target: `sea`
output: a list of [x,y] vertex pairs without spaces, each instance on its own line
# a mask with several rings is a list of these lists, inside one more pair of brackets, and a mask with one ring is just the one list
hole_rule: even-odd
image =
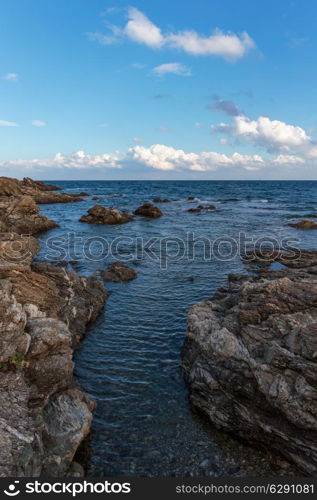
[[[55,181],[66,193],[89,192],[82,202],[41,206],[41,211],[61,226],[40,236],[41,251],[37,259],[55,263],[66,260],[79,274],[88,275],[105,271],[109,264],[118,260],[124,262],[138,272],[135,280],[121,283],[105,282],[109,295],[104,311],[90,328],[74,355],[76,377],[81,386],[97,403],[86,454],[87,474],[93,476],[205,476],[244,475],[254,467],[255,461],[267,461],[262,455],[255,459],[252,451],[212,427],[205,418],[190,407],[188,389],[182,372],[180,355],[186,332],[188,311],[192,305],[212,296],[218,287],[226,283],[228,273],[245,273],[249,271],[241,258],[246,249],[261,245],[267,248],[316,248],[317,231],[297,229],[288,225],[303,219],[317,220],[317,182],[304,181]],[[159,218],[151,219],[137,216],[132,222],[120,225],[96,225],[79,222],[80,217],[96,204],[133,212],[137,207],[158,197],[169,199],[168,203],[155,203],[164,214]],[[213,205],[216,210],[187,211],[199,205]]]

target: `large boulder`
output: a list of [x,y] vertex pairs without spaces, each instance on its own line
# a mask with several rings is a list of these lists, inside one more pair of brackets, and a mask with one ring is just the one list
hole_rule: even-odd
[[122,212],[116,209],[104,207],[100,205],[96,205],[88,210],[88,214],[81,217],[79,221],[92,224],[99,224],[110,225],[121,224],[126,223],[133,220],[132,216],[125,212]]
[[228,283],[217,291],[214,297],[194,305],[189,312],[188,330],[182,353],[182,362],[189,385],[191,403],[204,412],[213,424],[251,443],[261,443],[283,455],[308,474],[317,476],[317,252],[304,252],[294,258],[272,256],[272,261],[281,260],[285,267],[277,271],[270,270],[268,266],[270,260],[266,254],[266,268],[261,271],[260,276],[251,277],[246,275],[230,277]]
[[163,215],[162,211],[157,207],[154,205],[150,203],[144,203],[144,204],[135,210],[134,214],[150,218],[157,218]]

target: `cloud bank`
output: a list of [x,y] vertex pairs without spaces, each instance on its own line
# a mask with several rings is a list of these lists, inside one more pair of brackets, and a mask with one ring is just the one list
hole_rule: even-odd
[[233,167],[243,171],[257,171],[271,166],[290,167],[297,166],[306,162],[303,158],[293,155],[285,155],[281,154],[273,157],[264,157],[258,154],[250,155],[234,152],[232,156],[214,151],[207,151],[199,153],[189,152],[162,144],[154,144],[148,147],[137,145],[131,147],[125,152],[106,153],[98,155],[91,155],[81,151],[76,152],[69,155],[58,153],[52,158],[19,159],[0,162],[1,170],[16,168],[23,170],[43,170],[52,168],[58,171],[62,169],[89,170],[97,170],[118,169],[126,167],[130,170],[134,167],[143,167],[159,171],[194,172],[212,172]]

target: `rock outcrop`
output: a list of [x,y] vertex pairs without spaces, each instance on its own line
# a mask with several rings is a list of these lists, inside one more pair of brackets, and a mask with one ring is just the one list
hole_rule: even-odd
[[29,187],[33,189],[38,189],[42,191],[57,191],[61,190],[61,188],[54,185],[45,183],[42,181],[34,180],[30,178],[27,177],[23,179],[22,183],[24,186]]
[[157,218],[163,215],[162,211],[157,207],[154,205],[150,203],[144,203],[144,204],[135,210],[134,214],[137,215],[150,218]]
[[22,182],[16,179],[5,177],[0,177],[0,200],[4,197],[12,197],[17,198],[26,195],[32,197],[35,202],[40,204],[61,203],[83,201],[79,194],[58,193],[53,191],[60,190],[56,187],[51,185],[46,185],[39,181],[34,181],[26,177]]
[[121,224],[129,222],[133,220],[132,216],[125,212],[122,212],[116,209],[104,207],[100,205],[96,205],[88,210],[88,214],[81,217],[79,222],[83,222],[93,224],[99,224],[110,225]]
[[136,278],[138,272],[129,267],[125,264],[121,262],[114,262],[108,266],[108,271],[104,271],[102,274],[105,280],[110,281],[117,282],[130,281]]
[[[81,277],[72,271],[42,263],[31,264],[39,249],[39,244],[34,237],[26,235],[57,225],[40,215],[33,197],[24,195],[19,180],[9,179],[4,183],[0,183],[2,189],[0,225],[1,229],[0,242],[0,466],[0,476],[64,476],[82,472],[81,466],[73,464],[73,459],[79,445],[89,432],[94,404],[77,385],[73,376],[73,348],[84,334],[87,326],[102,310],[106,296],[103,283],[94,277]],[[32,184],[31,180],[26,182],[27,186]]]
[[[260,443],[285,456],[307,474],[317,475],[317,253],[306,251],[291,258],[287,255],[266,254],[261,266],[260,276],[230,275],[227,284],[219,289],[213,297],[193,306],[189,312],[188,329],[182,353],[182,362],[189,385],[190,399],[193,405],[205,413],[216,427],[227,431],[251,443]],[[273,261],[280,261],[285,267],[277,271],[270,270],[268,266]]]
[[22,196],[5,198],[0,198],[0,232],[14,232],[20,234],[34,234],[54,228],[59,226],[57,223],[44,216],[39,213],[39,208],[34,200],[31,196]]

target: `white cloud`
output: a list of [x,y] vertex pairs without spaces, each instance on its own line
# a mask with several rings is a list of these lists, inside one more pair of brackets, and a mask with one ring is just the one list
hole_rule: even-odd
[[236,152],[231,155],[224,154],[214,151],[208,151],[197,153],[189,152],[162,144],[155,144],[149,147],[145,147],[138,144],[123,152],[106,153],[98,155],[90,155],[81,150],[68,155],[60,153],[51,158],[19,159],[0,162],[0,168],[7,169],[36,170],[40,169],[51,168],[55,170],[64,169],[90,169],[127,168],[132,169],[133,165],[137,165],[163,171],[174,171],[183,172],[187,171],[200,172],[211,172],[231,168],[248,171],[256,171],[267,168],[288,167],[302,167],[306,160],[299,156],[281,154],[275,157],[263,157],[257,154],[249,155]]
[[165,41],[173,47],[181,49],[190,54],[197,55],[208,55],[219,56],[231,61],[237,60],[245,55],[250,49],[255,48],[255,43],[249,35],[245,31],[239,36],[234,33],[225,33],[218,29],[217,28],[210,37],[205,37],[192,30],[190,31],[185,31],[175,34],[170,34]]
[[160,27],[156,26],[146,15],[136,8],[130,7],[128,10],[128,20],[126,24],[122,29],[115,26],[110,26],[111,35],[104,35],[98,32],[89,34],[90,39],[98,41],[102,44],[107,44],[112,43],[120,38],[125,37],[133,41],[147,46],[154,49],[159,49],[163,47],[178,49],[192,55],[197,55],[218,56],[230,61],[234,61],[239,59],[245,55],[250,50],[256,47],[255,41],[244,31],[240,35],[230,32],[224,32],[219,29],[214,30],[211,35],[207,36],[201,35],[193,30],[163,33]]
[[22,167],[30,169],[38,167],[69,168],[85,169],[86,168],[120,168],[119,160],[120,158],[118,153],[95,155],[91,155],[87,154],[83,151],[79,151],[66,156],[58,152],[53,158],[39,159],[32,159],[28,160],[20,159],[0,162],[0,167]]
[[4,120],[0,120],[0,126],[7,127],[18,127],[19,125],[15,122],[8,121]]
[[157,129],[158,131],[163,132],[170,132],[173,130],[169,127],[165,126],[159,126]]
[[166,63],[160,65],[153,68],[153,73],[158,76],[163,76],[167,74],[174,74],[182,76],[190,76],[191,74],[191,70],[186,66],[180,63]]
[[242,141],[254,143],[264,147],[270,152],[278,151],[285,152],[299,151],[308,153],[313,144],[312,138],[308,135],[304,129],[298,126],[290,125],[284,122],[277,120],[272,120],[266,116],[261,116],[254,120],[244,115],[233,116],[233,124],[220,123],[217,127],[212,127],[213,130],[227,134]]
[[221,138],[219,142],[221,143],[219,144],[226,145],[229,143],[228,139],[224,138]]
[[153,168],[161,170],[179,170],[212,171],[216,170],[221,167],[228,167],[239,166],[245,169],[259,169],[265,165],[263,158],[258,155],[242,155],[238,153],[229,156],[215,152],[189,153],[185,153],[182,149],[178,149],[160,144],[155,144],[148,148],[142,146],[138,146],[129,149],[128,154],[134,161]]
[[18,74],[16,73],[6,73],[3,77],[4,80],[11,81],[17,81],[18,79]]
[[139,43],[142,43],[152,48],[159,48],[163,45],[165,41],[160,29],[145,16],[142,12],[135,8],[131,7],[128,11],[128,21],[126,25],[123,30],[123,33],[130,39]]
[[113,34],[109,35],[105,35],[99,32],[90,32],[86,34],[88,35],[89,40],[98,42],[102,45],[110,45],[118,42],[118,38],[117,36]]
[[290,166],[297,165],[305,163],[304,159],[298,156],[294,155],[283,155],[281,154],[274,158],[272,162],[273,163],[277,165],[284,166]]
[[142,143],[143,141],[143,139],[138,137],[135,137],[132,139],[134,143]]
[[42,127],[46,126],[46,122],[39,120],[33,120],[32,123],[33,126],[38,127]]

